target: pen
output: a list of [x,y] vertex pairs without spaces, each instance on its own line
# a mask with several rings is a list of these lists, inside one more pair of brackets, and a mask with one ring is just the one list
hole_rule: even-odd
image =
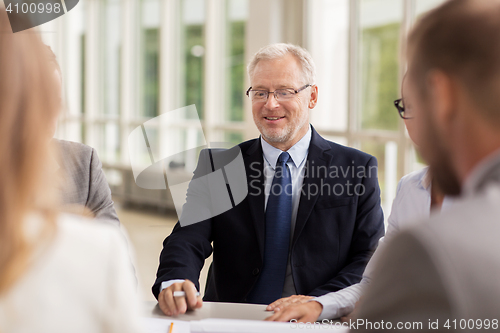
[[[174,291],[173,293],[173,297],[185,297],[186,295],[185,291]],[[200,296],[200,293],[198,292],[196,292],[196,296]]]
[[169,332],[167,333],[172,333],[173,329],[174,322],[173,324],[173,321],[170,325]]

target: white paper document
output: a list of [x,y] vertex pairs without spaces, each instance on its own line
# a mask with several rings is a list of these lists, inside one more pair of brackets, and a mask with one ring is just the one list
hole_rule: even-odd
[[286,323],[248,320],[220,319],[211,318],[198,321],[191,321],[191,333],[232,333],[236,332],[241,333],[278,333],[301,332],[307,332],[315,330],[343,332],[347,332],[348,328],[339,328],[329,325],[312,324],[296,323],[292,322]]
[[172,333],[251,333],[279,333],[321,331],[326,331],[324,330],[347,333],[349,328],[333,325],[322,325],[318,323],[298,323],[294,322],[288,323],[251,320],[221,319],[212,318],[195,321],[186,321],[157,318],[144,318],[144,323],[145,333],[169,333],[170,323],[174,323]]

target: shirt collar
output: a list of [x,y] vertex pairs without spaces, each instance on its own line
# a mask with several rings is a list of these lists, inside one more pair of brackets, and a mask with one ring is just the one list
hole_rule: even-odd
[[[309,128],[306,134],[293,146],[287,151],[290,155],[294,164],[297,168],[305,161],[310,143],[312,134],[311,127],[309,124]],[[283,151],[279,149],[274,147],[264,140],[261,135],[261,139],[260,137],[264,157],[274,170],[276,165],[278,158]]]
[[431,182],[431,178],[428,167],[426,167],[423,172],[422,176],[419,181],[419,185],[424,189],[428,191],[430,191]]
[[483,188],[489,181],[495,178],[500,172],[500,149],[491,154],[480,162],[472,171],[467,177],[464,182],[462,188],[462,194],[465,196],[472,195]]

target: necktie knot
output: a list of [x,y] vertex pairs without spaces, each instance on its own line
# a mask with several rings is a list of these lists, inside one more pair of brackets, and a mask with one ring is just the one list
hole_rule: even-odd
[[282,152],[279,156],[277,161],[277,165],[279,165],[286,164],[291,157],[290,157],[289,153],[285,152]]

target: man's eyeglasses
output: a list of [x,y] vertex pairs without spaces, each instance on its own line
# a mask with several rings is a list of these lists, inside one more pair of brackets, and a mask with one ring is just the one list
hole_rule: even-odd
[[277,101],[284,101],[291,100],[296,94],[309,87],[313,84],[308,84],[296,90],[292,89],[293,88],[278,89],[272,92],[264,90],[252,90],[252,86],[246,91],[246,95],[249,96],[252,102],[263,102],[267,101],[268,97],[272,93]]
[[403,99],[398,99],[394,101],[394,104],[398,111],[399,115],[402,119],[412,119],[413,117],[409,114],[409,110],[406,110],[404,105],[403,103]]

